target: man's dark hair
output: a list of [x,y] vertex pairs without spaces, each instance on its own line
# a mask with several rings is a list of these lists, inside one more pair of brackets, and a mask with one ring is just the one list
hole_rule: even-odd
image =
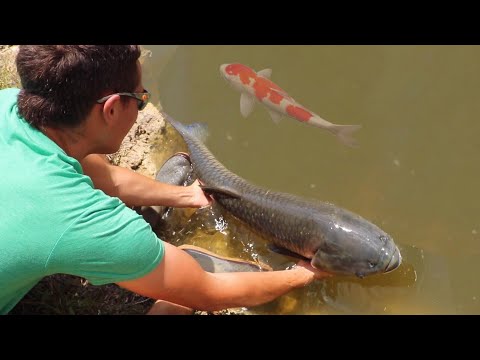
[[[47,126],[57,128],[72,128],[80,125],[95,104],[96,100],[110,93],[123,92],[134,92],[140,80],[136,65],[141,53],[139,46],[135,45],[21,45],[16,60],[16,65],[23,89],[19,92],[18,101],[19,114],[35,127]],[[122,97],[122,102],[129,100]]]

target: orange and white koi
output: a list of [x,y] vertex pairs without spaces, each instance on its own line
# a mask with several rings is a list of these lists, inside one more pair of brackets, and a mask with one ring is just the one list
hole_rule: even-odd
[[252,112],[256,101],[265,105],[273,121],[277,124],[283,116],[288,116],[302,122],[325,129],[337,136],[342,143],[349,146],[356,146],[357,142],[352,138],[352,133],[361,128],[361,125],[340,125],[332,123],[322,118],[298,103],[281,88],[270,80],[271,73],[271,69],[265,69],[257,72],[249,67],[239,63],[225,64],[220,66],[220,73],[235,89],[241,93],[240,102],[240,112],[245,118]]

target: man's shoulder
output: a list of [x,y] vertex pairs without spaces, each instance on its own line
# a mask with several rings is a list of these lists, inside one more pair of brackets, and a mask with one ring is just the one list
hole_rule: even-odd
[[0,104],[4,103],[5,102],[11,102],[15,103],[17,99],[18,94],[20,91],[20,89],[16,88],[6,88],[0,90]]
[[20,91],[20,89],[18,88],[3,88],[5,89],[0,89],[0,96],[17,96]]
[[3,114],[3,116],[7,116],[7,114],[10,114],[12,109],[17,103],[17,98],[20,91],[20,89],[14,88],[6,88],[0,90],[0,114]]

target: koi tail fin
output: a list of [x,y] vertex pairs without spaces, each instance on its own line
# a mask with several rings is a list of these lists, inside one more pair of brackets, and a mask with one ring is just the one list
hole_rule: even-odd
[[329,130],[338,137],[339,140],[345,145],[346,145],[350,147],[358,147],[358,142],[353,138],[352,134],[358,130],[363,126],[359,125],[338,125],[334,124]]

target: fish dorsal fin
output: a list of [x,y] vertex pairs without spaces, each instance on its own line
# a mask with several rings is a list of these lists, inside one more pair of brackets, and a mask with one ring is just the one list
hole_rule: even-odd
[[237,199],[241,198],[241,195],[236,191],[232,189],[219,187],[201,185],[202,190],[207,193],[213,195],[218,194]]
[[254,98],[247,94],[243,93],[242,92],[240,99],[240,111],[243,117],[245,117],[245,118],[249,116],[253,110],[255,103],[255,102]]
[[258,74],[256,75],[261,76],[265,78],[270,79],[272,72],[272,70],[268,68],[261,70],[256,73]]
[[268,112],[270,116],[274,122],[275,124],[279,124],[280,120],[282,119],[282,115],[277,112],[273,110],[267,109]]

